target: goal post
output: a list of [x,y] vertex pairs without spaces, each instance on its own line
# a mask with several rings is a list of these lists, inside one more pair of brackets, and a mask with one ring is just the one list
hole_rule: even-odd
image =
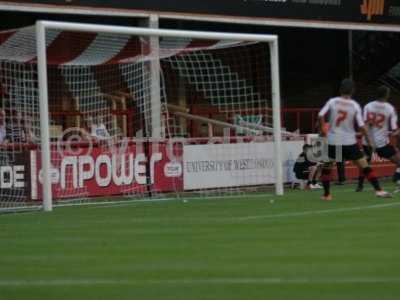
[[[29,146],[13,140],[6,148],[0,145],[0,155],[4,149],[7,163],[16,157],[14,148],[29,149],[22,157],[30,156],[28,182],[25,190],[0,190],[0,194],[11,198],[10,202],[0,201],[0,212],[3,206],[11,208],[41,203],[44,211],[51,211],[54,205],[95,202],[96,197],[162,197],[181,193],[211,195],[212,191],[224,193],[252,191],[266,185],[274,184],[276,195],[283,195],[283,184],[287,174],[283,170],[282,134],[288,134],[281,129],[281,112],[278,39],[277,35],[174,30],[46,21],[38,21],[35,26],[7,33],[0,41],[0,92],[0,107],[5,107],[9,122],[14,114],[21,115],[24,130],[34,132],[38,138]],[[202,177],[191,177],[192,184],[186,185],[184,164],[186,152],[192,157],[219,161],[219,168],[227,161],[253,164],[254,170],[247,170],[245,164],[221,171],[218,183],[198,184]],[[226,145],[204,145],[204,124],[215,127],[216,137],[223,134]],[[175,146],[175,138],[184,144]],[[189,147],[198,141],[199,147]],[[268,158],[263,153],[268,150]]]
[[39,93],[40,119],[41,153],[43,184],[43,211],[52,211],[53,207],[53,202],[51,180],[51,160],[50,143],[49,114],[48,99],[47,68],[46,45],[46,26],[44,22],[37,22],[36,27],[37,56],[38,80]]
[[272,92],[272,98],[273,120],[274,135],[275,155],[276,163],[275,167],[276,177],[276,195],[283,195],[283,175],[282,164],[283,162],[281,153],[282,149],[281,143],[282,145],[281,118],[281,107],[280,84],[279,61],[279,53],[278,42],[277,37],[275,41],[270,43],[271,63],[271,70]]

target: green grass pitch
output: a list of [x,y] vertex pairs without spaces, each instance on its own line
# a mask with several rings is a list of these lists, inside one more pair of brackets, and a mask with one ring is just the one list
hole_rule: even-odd
[[151,299],[175,300],[296,299],[379,300],[400,298],[400,198],[400,194],[391,199],[377,199],[371,190],[360,193],[351,192],[352,185],[334,189],[335,201],[327,203],[319,200],[320,192],[288,191],[284,197],[263,194],[231,199],[198,200],[133,203],[123,205],[58,208],[52,213],[25,213],[0,215],[0,300],[25,299],[88,300],[115,299],[144,300]]

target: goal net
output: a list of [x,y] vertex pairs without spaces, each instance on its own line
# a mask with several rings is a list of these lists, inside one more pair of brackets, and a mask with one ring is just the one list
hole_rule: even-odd
[[0,33],[0,211],[39,207],[50,210],[53,205],[65,205],[155,197],[160,198],[185,194],[205,196],[257,190],[275,184],[277,193],[281,194],[284,175],[282,170],[277,44],[276,36],[178,31],[66,23],[39,22],[34,26]]

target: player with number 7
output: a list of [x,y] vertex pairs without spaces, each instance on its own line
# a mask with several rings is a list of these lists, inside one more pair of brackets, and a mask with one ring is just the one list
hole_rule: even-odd
[[[384,198],[391,197],[391,194],[386,192],[382,189],[374,172],[368,163],[367,159],[364,154],[360,149],[357,143],[357,133],[355,123],[366,140],[368,144],[372,144],[368,135],[368,132],[363,119],[360,105],[352,98],[354,91],[354,82],[350,79],[345,79],[341,82],[340,91],[340,96],[330,99],[324,106],[318,114],[320,127],[322,135],[327,137],[328,147],[328,153],[329,161],[324,163],[322,171],[321,180],[324,190],[323,200],[328,201],[332,200],[332,196],[330,191],[331,173],[334,162],[351,160],[357,166],[362,173],[369,181],[375,190],[376,196]],[[329,129],[326,134],[323,130],[326,126],[326,122],[329,122]]]

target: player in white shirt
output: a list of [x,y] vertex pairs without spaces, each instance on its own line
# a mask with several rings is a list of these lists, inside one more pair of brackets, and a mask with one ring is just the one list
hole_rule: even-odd
[[[364,120],[367,126],[368,132],[373,148],[368,145],[364,139],[363,146],[364,152],[367,156],[370,162],[373,150],[374,149],[379,157],[387,159],[396,164],[397,168],[394,177],[397,183],[400,179],[400,152],[390,144],[390,135],[394,134],[398,135],[399,132],[397,123],[398,119],[397,113],[393,106],[388,101],[390,94],[390,89],[384,86],[380,86],[377,91],[377,100],[368,103],[364,108]],[[357,191],[362,191],[363,189],[364,176],[360,173],[358,184]]]
[[357,144],[355,123],[369,142],[370,142],[367,134],[367,130],[363,121],[361,108],[357,102],[351,98],[354,91],[354,85],[351,79],[346,79],[342,81],[340,89],[340,97],[331,98],[319,112],[319,122],[322,134],[325,135],[323,130],[326,126],[325,118],[329,113],[329,129],[327,133],[328,147],[328,154],[330,162],[324,164],[321,179],[324,189],[324,195],[322,199],[328,201],[333,200],[330,191],[331,172],[334,161],[342,161],[351,160],[360,170],[370,182],[374,188],[378,197],[390,197],[390,194],[382,190],[378,181],[372,169],[369,165],[366,158],[360,149]]

